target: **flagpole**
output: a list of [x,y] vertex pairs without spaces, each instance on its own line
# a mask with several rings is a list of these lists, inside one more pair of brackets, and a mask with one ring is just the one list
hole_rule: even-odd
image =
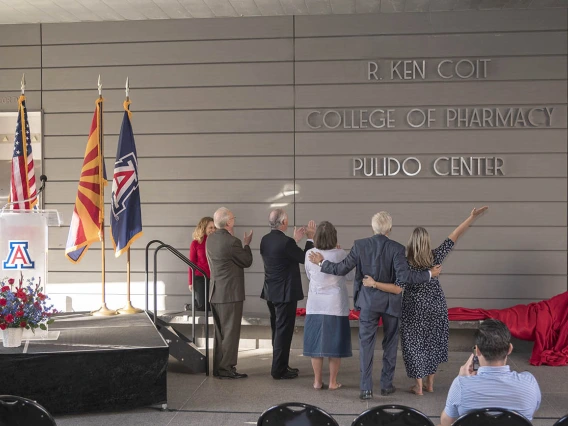
[[[144,310],[133,307],[131,300],[131,276],[130,271],[131,273],[130,262],[130,245],[127,250],[127,265],[126,263],[127,271],[127,303],[125,307],[118,310],[118,314],[131,314],[140,313]],[[126,93],[126,102],[129,102],[129,80],[127,76],[125,89]]]
[[98,81],[99,100],[100,104],[98,109],[99,133],[99,139],[100,159],[101,163],[99,172],[100,180],[100,200],[101,222],[100,231],[101,247],[102,277],[101,275],[102,285],[102,305],[98,310],[93,312],[93,316],[112,316],[117,314],[117,311],[109,309],[106,304],[106,296],[105,251],[105,239],[104,216],[104,184],[103,180],[104,172],[104,141],[103,118],[102,86],[99,74]]

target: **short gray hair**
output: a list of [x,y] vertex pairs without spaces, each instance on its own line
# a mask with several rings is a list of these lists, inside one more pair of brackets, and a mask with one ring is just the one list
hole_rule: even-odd
[[386,235],[391,231],[392,227],[392,219],[389,213],[385,211],[381,211],[377,213],[372,217],[372,227],[375,234]]
[[271,229],[276,229],[281,228],[279,227],[283,225],[284,220],[287,218],[287,214],[284,210],[279,208],[279,209],[272,210],[269,216],[269,225]]
[[224,229],[229,221],[230,219],[230,210],[225,207],[221,207],[215,211],[214,216],[214,223],[216,228],[219,229]]

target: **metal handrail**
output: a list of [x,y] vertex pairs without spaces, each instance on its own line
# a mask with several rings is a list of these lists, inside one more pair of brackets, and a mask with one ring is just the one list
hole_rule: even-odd
[[[145,262],[146,282],[145,280],[146,287],[146,291],[145,298],[146,296],[145,306],[145,310],[149,310],[148,306],[149,300],[148,287],[149,289],[149,249],[151,245],[155,243],[159,243],[163,245],[167,245],[163,241],[156,239],[147,243],[145,250]],[[171,249],[178,253],[181,257],[180,259],[185,262],[189,266],[192,271],[192,283],[194,276],[194,269],[196,269],[203,274],[207,282],[207,273],[202,269],[192,262],[186,257],[181,254],[178,250],[168,245]]]
[[155,239],[147,243],[145,250],[145,265],[146,279],[145,306],[145,310],[148,311],[149,309],[148,305],[149,303],[149,294],[148,290],[149,286],[149,258],[148,254],[149,252],[149,248],[152,244],[157,243],[163,244],[164,243],[160,240]]
[[[157,316],[157,256],[160,249],[165,248],[185,263],[190,268],[192,275],[192,282],[194,282],[195,276],[195,270],[201,272],[204,277],[205,285],[205,291],[206,299],[209,292],[209,279],[205,271],[191,261],[179,251],[168,244],[166,244],[159,240],[152,240],[147,244],[145,256],[146,266],[146,310],[148,310],[148,277],[149,273],[148,262],[148,253],[150,245],[154,243],[161,243],[155,250],[154,255],[154,267],[153,271],[154,279],[154,324],[156,324]],[[205,348],[206,370],[206,375],[209,376],[209,349],[208,304],[206,300],[205,307]],[[196,342],[195,335],[195,306],[193,301],[192,306],[192,342]]]

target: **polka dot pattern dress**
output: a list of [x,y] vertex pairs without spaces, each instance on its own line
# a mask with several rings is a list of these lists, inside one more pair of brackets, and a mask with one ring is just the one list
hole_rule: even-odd
[[[403,288],[402,318],[400,327],[402,352],[407,374],[411,378],[421,378],[436,373],[439,364],[448,361],[449,321],[445,296],[437,276],[427,282],[419,284],[395,283]],[[433,250],[434,265],[442,263],[453,247],[455,243],[448,237],[439,247]],[[411,266],[411,270],[420,271],[428,269],[418,269]]]

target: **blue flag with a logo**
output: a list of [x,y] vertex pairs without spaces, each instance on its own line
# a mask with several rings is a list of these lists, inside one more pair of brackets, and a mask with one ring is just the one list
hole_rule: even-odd
[[132,114],[129,110],[130,101],[124,101],[124,107],[125,111],[119,137],[112,188],[111,221],[111,236],[115,250],[115,256],[118,257],[129,248],[132,243],[142,235],[142,227],[139,182],[137,156],[133,132],[130,119]]

